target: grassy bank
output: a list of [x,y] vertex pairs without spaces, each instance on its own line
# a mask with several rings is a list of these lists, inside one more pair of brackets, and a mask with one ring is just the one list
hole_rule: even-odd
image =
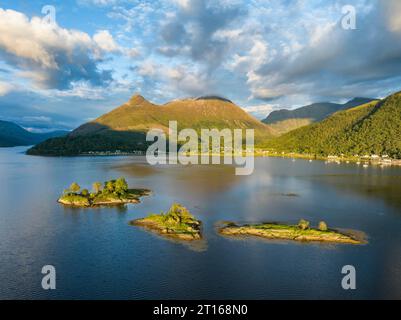
[[233,223],[230,223],[220,228],[219,233],[223,235],[232,236],[254,236],[269,239],[286,240],[306,242],[324,242],[331,243],[354,244],[362,244],[363,241],[351,236],[332,229],[328,229],[326,224],[323,222],[320,223],[319,228],[310,228],[308,222],[302,220],[299,225],[289,225],[269,223],[239,226]]

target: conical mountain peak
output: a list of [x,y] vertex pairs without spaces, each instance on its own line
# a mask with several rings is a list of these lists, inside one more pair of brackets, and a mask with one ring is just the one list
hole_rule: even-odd
[[141,95],[137,93],[134,95],[133,95],[129,101],[130,104],[133,105],[137,105],[142,104],[146,102],[147,103],[148,101]]

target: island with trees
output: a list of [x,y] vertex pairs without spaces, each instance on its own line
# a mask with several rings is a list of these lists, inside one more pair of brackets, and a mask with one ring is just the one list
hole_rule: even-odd
[[302,219],[297,225],[288,225],[273,223],[266,223],[250,225],[243,225],[241,226],[231,222],[219,228],[219,233],[226,236],[232,236],[236,237],[241,236],[250,236],[261,237],[266,239],[287,240],[305,242],[319,242],[343,244],[363,244],[364,241],[354,236],[343,233],[333,229],[329,229],[327,225],[324,221],[320,222],[317,228],[310,227],[310,222]]
[[194,217],[185,207],[179,204],[173,204],[167,213],[152,214],[145,218],[134,220],[130,222],[130,225],[143,227],[148,230],[155,232],[160,235],[186,241],[202,240],[201,229],[201,222]]
[[58,200],[58,202],[64,205],[78,207],[89,207],[105,205],[117,205],[131,203],[139,203],[141,197],[148,195],[152,192],[146,189],[130,189],[124,177],[122,177],[115,180],[110,180],[103,183],[97,182],[93,183],[91,192],[87,189],[82,189],[76,182],[72,183],[70,187],[64,191],[63,195]]

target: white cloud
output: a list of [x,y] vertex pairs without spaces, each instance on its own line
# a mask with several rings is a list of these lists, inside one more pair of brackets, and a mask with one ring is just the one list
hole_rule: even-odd
[[185,10],[188,10],[189,9],[191,4],[191,0],[173,0],[177,5]]
[[91,5],[103,7],[117,4],[117,3],[122,2],[124,1],[118,0],[78,0],[78,3],[82,5]]
[[142,62],[139,68],[139,69],[138,73],[142,76],[149,77],[154,77],[152,76],[156,75],[156,70],[157,66],[151,61],[149,60],[145,60],[147,61]]
[[139,56],[140,54],[139,50],[135,48],[131,48],[123,47],[117,44],[115,40],[108,30],[98,30],[93,37],[93,39],[97,46],[98,50],[96,54],[100,59],[106,54],[121,54],[126,56],[130,58],[134,58]]
[[[190,65],[183,64],[172,66],[167,66],[156,62],[150,59],[148,59],[142,63],[138,68],[138,73],[147,80],[151,81],[153,87],[160,87],[165,93],[174,94],[181,94],[194,96],[207,94],[211,88],[212,82],[199,70]],[[148,88],[151,90],[157,90],[153,88]]]
[[249,106],[242,108],[246,111],[254,116],[258,118],[265,118],[269,113],[273,111],[276,106],[271,104],[262,104],[260,105]]
[[314,27],[309,37],[310,37],[309,43],[311,47],[317,46],[319,45],[321,41],[323,41],[334,32],[335,32],[336,22],[329,22],[322,25],[318,25]]
[[99,48],[104,52],[108,53],[117,52],[121,51],[121,48],[118,46],[113,37],[109,32],[108,30],[99,30],[93,37],[93,39]]
[[224,40],[228,39],[231,40],[235,40],[239,38],[243,32],[243,29],[239,28],[235,28],[237,29],[224,29],[218,30],[213,34],[213,38],[217,40]]
[[5,82],[0,81],[0,96],[3,96],[7,94],[15,89],[15,86]]
[[[130,0],[78,0],[79,2],[104,7],[108,10],[93,8],[100,17],[95,22],[99,30],[93,35],[81,31],[63,28],[57,25],[50,26],[39,18],[31,18],[12,10],[0,10],[0,58],[16,77],[28,79],[40,88],[50,89],[58,97],[79,97],[96,100],[102,98],[99,88],[107,86],[109,90],[141,90],[145,95],[162,100],[187,95],[201,95],[211,93],[219,93],[242,104],[251,104],[252,112],[269,111],[263,101],[271,103],[271,99],[285,107],[309,102],[351,98],[355,95],[372,95],[396,87],[401,68],[401,43],[399,39],[401,28],[401,0],[351,0],[357,9],[357,30],[343,30],[339,23],[342,16],[341,7],[344,1],[300,0],[293,1],[283,0],[272,1],[260,0],[173,0],[148,1]],[[10,90],[9,85],[1,84],[0,94]],[[105,68],[114,69],[112,78]]]
[[123,52],[127,57],[134,58],[138,57],[140,55],[140,51],[138,49],[134,48],[123,48],[122,50]]
[[35,17],[30,20],[23,14],[17,11],[0,9],[0,47],[8,53],[18,57],[33,61],[43,67],[55,69],[59,67],[56,61],[54,53],[51,49],[58,49],[65,52],[72,57],[73,50],[78,47],[85,48],[90,48],[92,44],[89,36],[85,33],[77,31],[71,31],[62,29],[39,18]]
[[[260,39],[260,43],[252,48],[233,55],[230,63],[225,64],[229,69],[246,75],[246,82],[251,93],[251,99],[271,100],[276,99],[282,103],[292,97],[317,101],[347,99],[356,96],[381,95],[382,87],[378,84],[386,81],[396,87],[401,69],[401,46],[399,39],[401,28],[401,1],[395,0],[367,2],[362,0],[353,2],[357,9],[357,30],[345,30],[341,28],[341,5],[337,3],[317,6],[303,1],[298,1],[299,10],[293,11],[291,6],[287,12],[275,7],[274,14],[269,13],[264,17],[270,21],[266,32],[260,32],[256,35],[248,30],[236,34],[241,40],[245,36],[251,39]],[[258,14],[256,10],[252,12],[253,18]],[[376,93],[372,89],[372,85],[376,85]],[[262,43],[266,45],[264,51]],[[287,23],[291,18],[291,24]]]
[[[72,83],[72,88],[68,90],[53,90],[48,92],[51,96],[62,97],[72,97],[79,98],[87,100],[105,100],[105,90],[102,88],[96,88],[92,87],[89,83],[85,82],[78,82],[76,83]],[[45,92],[42,94],[46,94]]]
[[386,1],[381,1],[382,3],[381,4],[387,17],[387,27],[393,32],[400,32],[401,30],[401,1],[397,0],[384,0]]
[[26,116],[22,117],[22,120],[26,122],[31,122],[38,123],[36,122],[47,123],[51,123],[52,121],[51,117],[45,116]]
[[37,87],[67,89],[71,82],[82,80],[89,81],[94,85],[102,85],[111,79],[110,74],[99,69],[98,64],[99,60],[95,55],[107,49],[112,49],[113,43],[107,35],[103,33],[97,35],[97,41],[93,40],[87,33],[75,30],[65,29],[38,17],[29,18],[22,13],[12,10],[4,10],[0,8],[0,55],[11,65],[21,70],[20,75],[30,78]]
[[268,44],[264,40],[258,37],[253,40],[252,46],[249,51],[248,51],[242,55],[235,54],[232,62],[230,65],[231,69],[242,71],[247,71],[251,74],[251,71],[256,69],[268,61],[269,53],[268,48]]

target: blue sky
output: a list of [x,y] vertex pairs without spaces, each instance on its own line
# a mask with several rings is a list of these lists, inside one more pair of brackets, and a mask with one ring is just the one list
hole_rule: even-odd
[[[157,1],[119,0],[17,1],[0,0],[0,119],[15,121],[33,130],[69,129],[98,116],[125,102],[135,93],[140,93],[152,102],[163,103],[173,99],[213,94],[229,98],[257,117],[262,118],[274,109],[293,108],[319,101],[343,102],[357,96],[382,97],[400,89],[401,67],[401,1],[393,0],[220,0],[161,0]],[[347,30],[342,27],[343,5],[353,5],[356,13],[356,30]],[[55,22],[41,11],[47,5],[55,6]]]

